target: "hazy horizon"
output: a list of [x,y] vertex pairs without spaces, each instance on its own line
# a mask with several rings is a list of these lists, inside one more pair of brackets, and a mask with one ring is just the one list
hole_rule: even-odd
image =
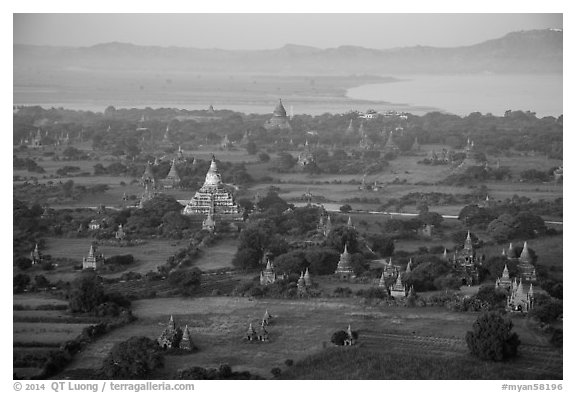
[[[563,29],[563,14],[558,14],[13,14],[13,44],[84,47],[113,42],[118,42],[144,46],[184,47],[211,49],[240,50],[277,49],[289,44],[315,47],[322,49],[351,45],[377,49],[385,49],[416,46],[451,47],[472,45],[485,41],[498,38],[514,31],[548,29]],[[308,34],[321,28],[321,34]],[[293,28],[296,23],[299,29]]]

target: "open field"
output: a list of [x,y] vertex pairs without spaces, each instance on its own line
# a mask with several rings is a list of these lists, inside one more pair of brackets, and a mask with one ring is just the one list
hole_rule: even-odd
[[[385,307],[360,305],[355,299],[281,300],[251,300],[244,298],[211,298],[187,299],[176,298],[141,300],[132,303],[138,320],[129,326],[115,330],[98,341],[97,345],[90,345],[75,357],[67,372],[76,369],[94,369],[100,367],[102,361],[114,344],[138,335],[157,338],[172,314],[178,326],[188,324],[193,341],[201,350],[191,355],[175,356],[166,356],[166,368],[160,372],[165,378],[178,369],[192,366],[217,367],[224,362],[239,370],[247,370],[267,377],[272,367],[282,367],[286,359],[299,360],[328,346],[331,334],[338,329],[344,329],[351,323],[353,330],[358,330],[361,338],[370,331],[382,334],[402,334],[449,339],[461,339],[477,317],[477,313],[455,313],[439,308],[421,308]],[[242,340],[250,322],[256,328],[266,309],[273,315],[273,323],[268,329],[271,339],[266,343],[248,343]],[[529,330],[522,318],[514,321],[515,327],[524,345],[544,344],[542,339]],[[385,346],[387,341],[383,339],[380,345]]]
[[[455,380],[487,380],[558,379],[562,377],[562,356],[553,350],[536,347],[529,348],[549,359],[534,359],[535,353],[521,353],[518,358],[504,363],[482,361],[468,354],[463,340],[455,340],[369,333],[364,343],[354,347],[331,348],[308,357],[297,363],[284,374],[281,379],[310,379],[317,380],[334,379],[335,374],[340,379],[355,380],[359,379],[368,380],[381,379],[424,380],[430,379]],[[387,345],[380,345],[381,340],[385,340]],[[403,353],[397,350],[404,348]]]
[[54,298],[48,296],[44,293],[35,293],[33,294],[13,294],[12,301],[14,305],[18,305],[32,309],[33,309],[39,306],[52,305],[67,305],[68,303],[62,299]]
[[[164,264],[168,257],[172,255],[188,243],[184,240],[180,241],[176,240],[149,240],[145,244],[129,247],[125,247],[106,245],[98,246],[98,252],[103,253],[106,258],[115,255],[133,254],[136,263],[128,266],[124,271],[113,273],[103,273],[108,277],[113,277],[118,276],[127,271],[132,271],[140,273],[145,273],[151,270],[156,271],[157,266]],[[51,282],[60,280],[69,281],[75,279],[81,270],[74,270],[74,266],[82,264],[82,258],[87,256],[92,239],[86,238],[46,238],[46,248],[43,252],[52,256],[52,258],[67,258],[74,261],[60,263],[56,269],[49,271],[37,270],[36,274],[44,274]],[[34,272],[31,269],[29,273]]]
[[204,271],[212,270],[229,267],[232,267],[232,260],[237,250],[240,241],[236,239],[226,239],[217,242],[209,247],[202,249],[201,257],[194,262],[194,266]]
[[89,326],[89,324],[76,324],[68,323],[64,324],[60,323],[48,323],[44,322],[40,323],[14,322],[13,325],[13,338],[14,342],[30,343],[34,342],[51,343],[60,343],[74,338],[79,335],[84,327]]

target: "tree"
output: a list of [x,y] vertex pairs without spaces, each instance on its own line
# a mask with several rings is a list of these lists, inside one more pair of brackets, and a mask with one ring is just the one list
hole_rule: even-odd
[[267,153],[263,152],[262,152],[258,154],[258,157],[259,161],[265,163],[270,161],[270,157]]
[[476,205],[468,205],[461,210],[459,214],[458,219],[464,222],[467,227],[470,227],[476,225],[486,225],[497,217],[488,209],[480,207]]
[[30,278],[27,274],[23,274],[19,273],[21,274],[16,274],[13,278],[13,289],[15,293],[22,292],[29,284],[31,280],[30,279]]
[[336,345],[342,346],[344,345],[344,341],[348,338],[347,332],[343,330],[339,330],[332,334],[331,338],[331,342]]
[[539,216],[526,211],[518,213],[514,218],[513,225],[514,230],[514,234],[516,237],[529,238],[533,238],[539,234],[543,234],[546,230],[546,226],[544,220]]
[[178,270],[172,271],[168,277],[170,284],[179,289],[181,294],[190,296],[195,293],[200,289],[201,279],[201,270],[197,268],[192,268],[194,269],[184,271]]
[[496,219],[490,222],[487,228],[487,230],[491,237],[498,242],[503,242],[510,239],[514,236],[514,218],[509,214],[502,214]]
[[163,367],[163,357],[160,351],[157,342],[147,337],[132,337],[132,338],[114,345],[110,353],[103,362],[102,369],[105,376],[110,379],[144,379],[149,378],[151,373],[157,369]]
[[352,208],[349,204],[345,204],[341,206],[339,210],[343,213],[349,213],[352,209]]
[[69,305],[71,312],[90,312],[97,306],[105,301],[105,297],[103,287],[97,275],[92,272],[86,272],[78,279],[74,281],[69,296]]
[[290,274],[291,273],[300,274],[306,267],[308,265],[305,258],[304,252],[300,250],[296,250],[277,256],[274,261],[274,264],[278,272]]
[[348,252],[353,253],[357,253],[359,248],[358,241],[358,232],[353,228],[346,226],[339,226],[330,231],[326,240],[326,245],[340,252],[344,251],[344,247],[347,243],[347,248]]
[[418,216],[418,218],[423,224],[432,225],[436,226],[436,227],[440,226],[444,219],[443,218],[441,214],[434,212],[428,212],[430,211],[423,212],[421,211]]
[[249,155],[254,155],[257,153],[258,149],[254,141],[249,141],[246,146],[246,150]]
[[560,300],[548,297],[544,297],[544,299],[539,301],[537,305],[532,309],[530,311],[528,315],[544,323],[550,323],[554,321],[563,314],[563,304],[562,300]]
[[32,265],[32,260],[28,258],[24,257],[18,257],[16,261],[16,264],[20,270],[24,270],[22,271],[29,269]]
[[479,316],[473,325],[473,330],[467,332],[465,337],[468,348],[473,355],[483,360],[501,361],[517,356],[517,348],[521,344],[517,334],[511,332],[513,325],[511,321],[504,318],[499,312],[488,312]]

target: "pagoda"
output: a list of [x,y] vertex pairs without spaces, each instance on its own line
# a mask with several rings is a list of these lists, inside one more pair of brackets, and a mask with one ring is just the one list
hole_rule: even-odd
[[183,210],[183,215],[208,215],[212,209],[214,215],[220,218],[229,217],[235,219],[241,218],[239,214],[239,208],[230,192],[227,191],[222,183],[221,176],[218,170],[216,160],[213,154],[209,170],[206,175],[204,185],[195,194]]
[[498,277],[495,284],[495,289],[502,288],[508,290],[510,290],[512,286],[512,281],[510,280],[509,273],[507,266],[505,264],[502,275],[499,279]]
[[99,268],[103,264],[104,258],[103,254],[97,255],[96,254],[96,247],[93,245],[91,245],[88,256],[83,258],[83,266],[82,264],[83,269],[91,269],[95,270]]
[[305,283],[305,284],[307,287],[312,286],[312,281],[308,268],[306,268],[306,270],[303,276]]
[[315,157],[308,142],[306,139],[304,147],[304,151],[299,154],[298,156],[298,160],[297,162],[300,167],[305,167],[308,165],[315,163]]
[[524,243],[523,249],[518,260],[519,261],[518,268],[520,277],[526,281],[531,282],[536,280],[536,273],[532,258],[529,252],[526,240]]
[[38,264],[42,262],[42,254],[40,253],[38,244],[36,243],[35,247],[33,251],[31,251],[30,258],[32,260],[32,264]]
[[287,130],[291,130],[292,128],[289,121],[286,111],[282,103],[281,98],[278,103],[273,112],[273,116],[269,120],[264,123],[263,127],[268,130],[276,129]]
[[382,275],[383,273],[384,278],[395,278],[399,273],[397,267],[392,264],[392,260],[390,256],[388,263],[384,265],[383,271]]
[[342,280],[346,280],[355,278],[355,276],[352,267],[351,268],[352,255],[348,253],[347,248],[347,244],[345,244],[344,250],[340,257],[340,259],[338,263],[337,268],[334,274]]
[[161,348],[166,349],[173,348],[179,333],[178,329],[175,324],[172,314],[166,328],[163,331],[157,340],[158,344]]
[[177,188],[179,185],[181,180],[178,173],[176,166],[176,160],[174,159],[173,158],[170,170],[167,176],[163,181],[163,187],[166,189],[170,189]]
[[154,185],[155,181],[154,175],[152,169],[150,162],[148,162],[145,169],[144,173],[141,179],[141,184],[145,186],[146,184],[151,183]]
[[141,197],[139,205],[139,208],[143,208],[145,203],[148,201],[153,199],[156,194],[152,189],[151,191],[149,184],[151,183],[146,183],[145,185],[145,189]]
[[400,273],[398,275],[396,281],[390,288],[390,295],[394,298],[405,298],[406,296],[406,290],[405,286],[402,282]]
[[386,143],[384,147],[384,150],[387,152],[397,152],[400,150],[394,140],[394,131],[390,131],[390,133]]
[[533,306],[534,297],[534,293],[532,284],[531,283],[529,289],[527,292],[521,278],[519,282],[515,280],[512,285],[510,296],[508,298],[508,309],[511,311],[526,312],[530,310]]
[[267,260],[267,264],[265,270],[261,272],[260,279],[260,284],[263,285],[268,285],[274,283],[277,279],[273,263],[268,259]]
[[222,140],[220,145],[221,149],[230,150],[228,149],[232,148],[232,142],[229,140],[228,135],[225,135]]
[[124,232],[122,224],[119,224],[118,229],[115,234],[115,238],[120,241],[124,240],[126,236],[126,233]]
[[188,326],[189,325],[186,325],[183,331],[181,340],[180,341],[179,345],[179,349],[190,351],[194,350],[195,348],[190,336],[190,332]]

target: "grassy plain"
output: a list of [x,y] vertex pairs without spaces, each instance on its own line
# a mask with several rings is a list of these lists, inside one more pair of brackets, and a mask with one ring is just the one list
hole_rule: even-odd
[[200,258],[194,261],[194,266],[204,271],[214,270],[228,267],[232,267],[232,260],[238,248],[239,240],[235,239],[224,239],[215,244],[203,249]]
[[[134,312],[138,319],[135,323],[112,332],[77,355],[67,370],[97,368],[115,343],[140,335],[157,338],[172,314],[177,324],[183,326],[187,324],[191,332],[193,342],[200,348],[199,352],[188,355],[166,357],[166,368],[159,373],[165,378],[178,369],[193,366],[216,367],[227,362],[235,369],[251,371],[266,377],[270,376],[270,368],[283,367],[286,359],[300,360],[329,346],[330,334],[339,329],[344,329],[351,323],[354,330],[358,330],[361,338],[372,333],[401,334],[438,337],[448,339],[461,339],[477,317],[476,313],[454,313],[441,308],[420,308],[414,309],[399,307],[367,306],[354,299],[274,300],[251,300],[246,298],[210,297],[209,298],[187,299],[178,298],[138,300],[133,303]],[[266,309],[273,315],[273,323],[268,329],[271,339],[266,343],[249,343],[242,340],[251,322],[256,329]],[[541,344],[542,340],[528,329],[522,321],[516,321],[515,328],[525,344]]]

